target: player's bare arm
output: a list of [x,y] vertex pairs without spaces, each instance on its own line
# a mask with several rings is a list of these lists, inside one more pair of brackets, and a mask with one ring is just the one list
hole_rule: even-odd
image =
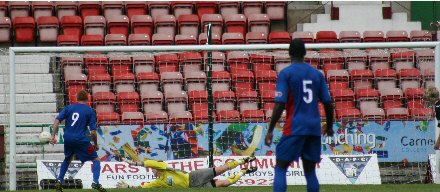
[[324,103],[324,107],[326,115],[326,127],[325,134],[328,136],[332,137],[334,134],[333,127],[332,127],[334,119],[334,112],[333,103],[331,102],[329,103]]
[[95,130],[94,130],[92,131],[91,132],[92,140],[95,146],[96,151],[100,150],[99,149],[99,146],[97,140],[97,134]]
[[269,146],[272,144],[273,140],[273,131],[275,127],[276,124],[281,117],[282,114],[284,109],[285,109],[285,104],[283,103],[276,103],[275,107],[274,107],[271,119],[269,126],[268,131],[266,135],[265,142],[266,145]]
[[57,144],[57,140],[55,136],[58,131],[60,121],[57,119],[55,119],[53,127],[52,138],[52,139],[51,143],[53,144]]

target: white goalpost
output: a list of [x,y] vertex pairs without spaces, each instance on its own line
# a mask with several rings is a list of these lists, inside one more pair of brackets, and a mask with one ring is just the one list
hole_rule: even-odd
[[[48,54],[48,55],[64,53],[75,53],[100,52],[104,53],[115,52],[123,52],[127,53],[142,52],[174,52],[195,51],[199,52],[204,51],[257,51],[288,50],[289,44],[250,44],[246,45],[206,45],[162,46],[114,46],[92,47],[9,47],[9,74],[4,74],[9,76],[9,92],[5,95],[9,95],[9,109],[8,122],[5,122],[6,126],[9,131],[8,138],[9,151],[8,166],[9,179],[8,183],[9,190],[14,191],[17,189],[17,178],[16,161],[17,125],[16,115],[17,111],[16,81],[16,56],[23,54]],[[440,42],[394,42],[392,43],[340,43],[318,44],[306,44],[306,49],[346,49],[395,48],[435,48],[435,86],[440,89]],[[435,182],[440,184],[440,177],[438,173],[440,165],[440,152],[435,150],[436,164],[436,170],[437,172]],[[440,132],[439,128],[435,128],[435,140]],[[434,124],[437,125],[437,119]]]

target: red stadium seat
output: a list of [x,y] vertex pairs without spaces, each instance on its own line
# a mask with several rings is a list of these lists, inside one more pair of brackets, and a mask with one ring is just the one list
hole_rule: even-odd
[[384,101],[382,104],[384,109],[387,110],[393,108],[401,108],[402,106],[402,101],[400,100],[387,100],[389,101]]
[[362,41],[361,34],[357,31],[341,31],[339,35],[339,40],[341,43],[352,42],[360,42]]
[[228,1],[220,1],[219,4],[219,12],[223,17],[234,14],[239,14],[240,12],[240,2]]
[[248,20],[248,31],[251,32],[262,32],[268,35],[270,31],[270,21],[269,17],[265,14],[254,14],[248,15],[244,14],[247,16]]
[[199,71],[191,71],[185,73],[185,80],[186,90],[190,93],[193,91],[201,91],[206,90],[206,86],[205,88],[206,82],[206,76],[205,72]]
[[139,94],[136,92],[119,92],[117,95],[117,100],[119,107],[120,113],[129,112],[137,112],[139,111],[139,107],[140,99]]
[[124,2],[120,1],[102,1],[102,12],[104,17],[108,19],[109,17],[114,16],[124,15],[124,8],[125,10]]
[[165,100],[167,103],[167,107],[168,113],[169,115],[173,113],[183,112],[187,111],[187,107],[188,97],[186,92],[184,91],[170,90],[172,91],[169,91],[165,92]]
[[305,32],[294,32],[292,35],[292,39],[294,39],[298,38],[303,40],[305,44],[306,43],[314,43],[315,40],[314,35],[312,32],[307,31]]
[[170,8],[171,4],[168,0],[168,2],[164,1],[150,1],[149,3],[148,1],[149,12],[151,16],[155,21],[156,19],[156,17],[160,15],[170,15]]
[[425,96],[425,89],[423,88],[407,88],[404,93],[405,93],[405,97],[409,100],[418,99],[423,99]]
[[113,15],[108,17],[107,18],[107,26],[108,34],[122,34],[126,37],[128,37],[130,30],[130,22],[128,17],[124,15]]
[[8,16],[8,6],[6,1],[1,1],[0,4],[0,18],[3,18]]
[[95,1],[80,1],[79,4],[79,9],[80,15],[84,21],[87,16],[97,16],[101,15],[101,2]]
[[35,40],[35,21],[33,17],[16,17],[14,21],[13,22],[15,38],[15,42],[20,43],[33,43]]
[[173,10],[173,13],[176,18],[179,18],[180,15],[189,15],[193,14],[194,2],[192,1],[173,1],[171,5],[171,10]]
[[152,40],[152,45],[174,45],[174,37],[172,35],[162,34],[157,33],[153,35]]
[[333,31],[318,31],[316,35],[316,42],[319,43],[338,43],[338,39],[337,34]]
[[204,14],[216,14],[217,12],[218,7],[218,3],[213,1],[196,1],[196,6],[197,14],[201,19]]
[[55,2],[56,14],[57,16],[59,21],[62,21],[64,16],[76,16],[78,11],[78,3],[73,1],[57,1]]
[[335,101],[353,101],[354,99],[354,92],[350,89],[342,89],[338,90],[334,90],[332,95]]
[[[221,35],[217,34],[212,34],[212,44],[215,45],[222,44],[221,37]],[[206,33],[201,33],[199,36],[199,45],[202,45],[207,44],[207,38],[208,38]]]
[[223,16],[224,17],[224,21],[226,28],[226,32],[231,33],[241,33],[243,36],[246,35],[247,31],[247,20],[245,16],[241,14],[231,14]]
[[246,35],[246,44],[267,44],[267,35],[265,33],[259,32],[248,32]]
[[222,35],[223,31],[223,19],[221,15],[219,14],[204,14],[201,18],[201,23],[203,31],[203,33],[207,33],[207,27],[208,23],[211,23],[212,27],[212,33],[215,34]]
[[143,95],[150,92],[154,92],[159,90],[159,76],[156,72],[150,71],[152,72],[143,72],[139,71],[137,76],[137,80],[139,87],[140,94]]
[[165,34],[170,35],[173,37],[175,36],[176,20],[174,16],[172,15],[159,15],[155,17],[152,18],[155,18],[154,23],[155,21],[155,25],[156,33],[161,34]]
[[84,34],[87,35],[100,35],[103,37],[105,36],[106,28],[106,19],[102,16],[86,16],[84,20]]
[[137,1],[127,1],[126,3],[125,1],[126,12],[127,16],[131,19],[136,15],[148,15],[147,2]]
[[327,78],[328,82],[335,82],[333,81],[340,82],[348,82],[350,77],[348,71],[343,69],[339,70],[329,70],[327,73]]
[[[223,71],[226,69],[224,68],[225,62],[225,54],[222,52],[214,52],[216,51],[212,52],[212,58],[211,56],[212,62],[212,71]],[[208,63],[208,56],[207,52],[204,52],[203,54],[205,64],[206,63]],[[207,67],[206,65],[205,69]]]
[[178,24],[179,34],[184,35],[193,35],[194,37],[198,37],[199,33],[199,26],[200,22],[198,16],[196,15],[180,15],[178,18]]
[[433,118],[434,117],[433,110],[430,108],[412,108],[414,109],[409,109],[410,113],[411,119],[418,120],[428,120]]
[[243,9],[243,14],[247,17],[248,17],[253,14],[262,14],[263,12],[264,2],[262,1],[246,1],[242,3]]
[[196,37],[197,36],[191,35],[176,35],[175,38],[175,44],[178,45],[197,45],[198,43]]
[[48,17],[49,16],[53,16],[53,13],[52,15],[54,8],[54,3],[49,1],[33,1],[32,4],[32,9],[33,15],[35,20],[38,20],[39,17],[44,16]]
[[161,72],[161,76],[160,76],[164,94],[167,96],[167,94],[173,92],[180,91],[184,90],[182,89],[183,81],[183,77],[181,73],[179,72]]
[[154,124],[159,124],[168,123],[168,114],[165,112],[158,112],[156,113],[145,113],[145,119],[147,123]]
[[128,40],[128,45],[133,46],[141,46],[150,45],[150,36],[146,34],[130,34]]
[[104,44],[104,40],[103,36],[99,35],[83,35],[81,39],[81,45],[84,46],[103,46]]
[[172,113],[169,115],[169,119],[170,123],[187,123],[192,122],[193,118],[192,113],[188,111],[183,111],[185,112],[178,112]]
[[183,52],[178,55],[179,57],[179,68],[181,68],[184,73],[185,76],[187,72],[201,72],[202,70],[203,58],[199,52]]
[[112,80],[109,74],[108,75],[106,71],[105,72],[99,73],[90,73],[89,71],[89,81],[91,90],[94,96],[96,93],[103,92],[110,92],[112,84],[111,83]]
[[235,110],[235,101],[236,101],[235,97],[235,93],[232,91],[218,91],[214,92],[214,101],[216,105],[216,112],[218,120],[218,121],[223,122],[238,122],[240,119],[240,114],[239,112]]
[[77,36],[67,35],[58,35],[57,40],[57,46],[80,46],[80,41]]
[[388,88],[386,89],[379,89],[382,101],[389,100],[398,100],[403,98],[403,93],[401,89],[397,88]]
[[290,44],[291,40],[290,34],[287,32],[283,32],[273,31],[275,32],[270,32],[269,37],[269,43],[272,44]]
[[227,55],[227,61],[231,72],[239,70],[249,70],[249,68],[248,66],[250,62],[250,59],[248,54],[244,52],[238,51],[230,51]]
[[154,64],[154,56],[151,54],[145,53],[141,55],[133,56],[133,58],[132,59],[135,71],[136,74],[139,75],[139,73],[144,72],[153,72],[155,71]]
[[361,111],[362,113],[362,118],[365,120],[369,120],[380,121],[384,119],[385,117],[385,111],[383,109],[375,107],[376,108],[369,108]]
[[278,2],[274,1],[267,1],[265,5],[266,9],[266,11],[265,11],[268,15],[271,21],[281,21],[286,19],[286,2],[281,2],[283,1]]
[[133,125],[143,124],[144,120],[144,117],[142,113],[140,112],[123,112],[122,115],[122,123],[127,124],[135,124]]
[[87,67],[88,73],[91,76],[103,74],[108,74],[107,70],[108,64],[108,59],[106,55],[102,55],[90,54],[85,56],[85,62]]
[[383,42],[385,41],[384,34],[382,31],[364,31],[363,36],[363,41],[366,42]]
[[39,41],[45,43],[56,43],[57,41],[58,34],[59,28],[59,23],[57,17],[49,16],[40,16],[37,21],[38,25]]
[[336,119],[341,120],[356,120],[361,119],[361,111],[360,113],[359,109],[353,108],[342,108],[338,110],[336,110]]
[[245,44],[245,40],[241,33],[224,33],[222,36],[222,44]]
[[394,120],[407,120],[409,116],[409,114],[408,109],[398,107],[400,108],[391,108],[386,110],[386,115],[387,119]]
[[388,31],[386,34],[386,38],[388,42],[405,42],[409,40],[408,37],[408,33],[406,31],[400,30],[402,31]]
[[[165,72],[177,72],[178,70],[178,58],[177,54],[169,53],[165,53],[167,54],[163,54],[157,55],[155,57],[155,62],[157,67],[158,65],[159,71],[160,73]],[[180,75],[181,77],[181,74]]]
[[131,17],[131,24],[132,32],[130,33],[137,34],[146,34],[150,36],[150,38],[153,34],[153,29],[154,31],[153,24],[153,18],[147,15],[135,15]]
[[64,16],[63,18],[62,16],[61,24],[62,34],[65,35],[69,35],[76,36],[79,41],[81,37],[83,32],[83,28],[82,21],[81,17],[77,16]]
[[29,17],[30,15],[29,11],[30,9],[30,3],[27,1],[10,1],[9,4],[9,17],[10,17],[12,21],[14,21],[16,17]]
[[107,34],[105,38],[105,45],[108,46],[126,46],[127,44],[127,38],[122,34]]
[[120,117],[118,113],[114,112],[112,113],[98,113],[97,116],[97,120],[100,125],[111,124],[120,123]]
[[274,102],[275,100],[276,84],[272,82],[268,83],[259,83],[258,86],[259,92],[261,97],[261,101],[264,103],[265,102]]
[[229,72],[225,71],[213,71],[212,74],[212,79],[213,83],[212,84],[212,88],[213,92],[220,91],[229,91],[230,89],[230,76]]
[[356,100],[360,101],[361,100],[378,100],[380,95],[379,91],[375,89],[369,88],[364,88],[362,89],[358,89],[356,92]]
[[7,17],[0,17],[0,43],[10,43],[11,41],[11,20]]
[[410,34],[410,41],[431,41],[432,39],[432,35],[430,31],[425,30],[421,30],[419,31],[411,31]]
[[262,70],[258,71],[255,71],[255,78],[257,83],[266,82],[271,82],[275,83],[277,80],[277,72],[273,70]]

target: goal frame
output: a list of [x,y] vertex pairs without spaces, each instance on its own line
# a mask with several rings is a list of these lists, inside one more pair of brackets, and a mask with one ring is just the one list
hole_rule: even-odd
[[[78,53],[93,52],[157,52],[174,51],[178,52],[185,51],[232,51],[255,50],[288,50],[290,44],[248,44],[246,45],[194,45],[172,46],[99,46],[90,47],[86,46],[78,47],[9,47],[9,127],[9,181],[9,190],[14,191],[16,190],[16,132],[16,102],[15,71],[15,55],[23,53],[63,53],[74,52]],[[393,42],[371,43],[337,43],[315,44],[306,44],[306,49],[355,49],[378,48],[435,48],[435,84],[437,88],[440,88],[440,42]],[[439,168],[440,162],[440,151],[435,151],[436,161],[436,172]],[[437,127],[435,130],[436,140],[440,131]],[[436,182],[439,183],[440,175],[436,173]],[[436,124],[437,126],[437,120],[435,119]]]

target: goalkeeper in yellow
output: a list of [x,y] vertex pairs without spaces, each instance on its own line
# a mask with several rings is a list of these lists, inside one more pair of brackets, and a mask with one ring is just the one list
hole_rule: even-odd
[[189,173],[174,169],[168,166],[168,164],[162,161],[151,160],[141,161],[135,161],[124,159],[124,161],[131,165],[138,166],[143,166],[147,168],[151,168],[157,179],[149,183],[144,184],[139,186],[131,186],[121,180],[117,185],[118,188],[190,188],[200,188],[227,187],[235,183],[245,174],[251,173],[256,171],[258,169],[255,167],[245,168],[241,170],[241,172],[229,177],[225,180],[214,180],[215,177],[235,168],[240,165],[253,161],[257,158],[253,157],[247,157],[239,160],[231,161],[223,165],[218,167],[202,169],[190,172]]

